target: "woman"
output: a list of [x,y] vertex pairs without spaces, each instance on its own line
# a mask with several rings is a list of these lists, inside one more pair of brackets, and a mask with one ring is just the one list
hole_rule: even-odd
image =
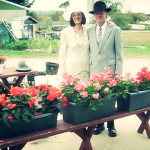
[[[79,76],[82,82],[83,81],[88,81],[89,77],[89,62],[90,64],[89,57],[89,43],[88,39],[87,30],[85,26],[83,25],[86,23],[86,19],[84,13],[80,11],[75,11],[71,13],[70,22],[70,27],[68,27],[62,30],[60,39],[61,39],[60,43],[59,56],[59,62],[58,79],[58,83],[60,83],[63,79],[64,75],[67,74],[74,76]],[[116,25],[112,22],[109,22],[109,26],[113,26]]]
[[87,34],[87,30],[84,25],[86,23],[86,19],[84,14],[83,13],[83,12],[78,11],[72,13],[70,19],[70,27],[65,28],[61,33],[61,37],[59,55],[59,69],[58,73],[59,77],[59,82],[62,80],[64,75],[67,74],[74,76],[78,76],[80,77],[82,81],[87,81],[89,77],[89,43]]

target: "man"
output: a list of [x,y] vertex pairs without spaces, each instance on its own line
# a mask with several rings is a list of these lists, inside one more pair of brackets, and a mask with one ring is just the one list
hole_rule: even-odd
[[[94,4],[93,11],[88,12],[95,15],[94,16],[97,22],[95,26],[88,29],[88,34],[90,45],[90,74],[95,73],[99,73],[104,72],[104,67],[108,67],[116,73],[114,74],[120,74],[122,73],[123,57],[122,59],[123,47],[122,42],[121,31],[119,27],[117,26],[109,27],[107,21],[106,22],[108,12],[110,12],[112,8],[106,8],[106,4],[103,2],[99,1]],[[117,133],[114,126],[114,121],[107,122],[108,134],[111,138],[117,136]],[[94,134],[99,134],[105,129],[104,124],[98,124],[95,129]]]

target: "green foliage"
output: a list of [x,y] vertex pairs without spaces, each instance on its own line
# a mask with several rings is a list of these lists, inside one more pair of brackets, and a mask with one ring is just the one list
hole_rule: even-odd
[[35,1],[35,0],[30,1],[32,0],[8,0],[8,1],[19,4],[20,5],[22,5],[26,7],[31,7],[31,4],[32,6]]
[[129,13],[125,14],[128,16],[129,22],[131,24],[136,24],[140,22],[141,21],[146,21],[147,16],[145,15],[147,14],[141,13],[134,13],[130,11],[127,12]]
[[19,50],[23,50],[28,48],[28,42],[24,40],[20,40],[16,41],[15,42],[13,41],[8,43],[4,43],[2,46],[3,49],[8,49]]
[[139,91],[138,88],[137,84],[131,81],[120,80],[120,82],[118,82],[114,91],[114,92],[118,94],[115,96],[120,96],[124,98],[126,98],[127,97],[129,93],[138,92]]
[[59,39],[34,39],[30,40],[19,40],[15,42],[14,41],[7,43],[3,44],[3,49],[18,50],[33,49],[37,49],[48,50],[49,46],[51,45],[53,52],[59,49]]
[[59,21],[59,17],[62,16],[63,12],[61,11],[57,11],[49,15],[53,21]]
[[124,30],[125,29],[129,29],[128,23],[129,25],[130,21],[129,23],[129,16],[128,18],[127,14],[123,14],[120,12],[116,13],[114,14],[116,15],[112,15],[112,19],[111,20],[116,23],[116,25],[120,27],[120,28]]
[[121,9],[123,4],[121,3],[125,0],[116,0],[118,1],[110,0],[99,0],[105,2],[106,5],[112,9],[110,13],[108,14],[113,15],[114,13],[114,16],[116,12],[121,12]]
[[36,20],[38,20],[39,19],[37,14],[33,11],[31,11],[27,10],[27,15],[30,16]]
[[59,5],[59,8],[66,8],[70,6],[70,2],[68,1],[65,2]]

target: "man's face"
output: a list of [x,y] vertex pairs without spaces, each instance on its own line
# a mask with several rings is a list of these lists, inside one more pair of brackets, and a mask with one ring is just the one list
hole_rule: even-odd
[[98,11],[94,13],[95,18],[97,23],[101,25],[103,25],[105,23],[107,16],[107,12],[103,11]]

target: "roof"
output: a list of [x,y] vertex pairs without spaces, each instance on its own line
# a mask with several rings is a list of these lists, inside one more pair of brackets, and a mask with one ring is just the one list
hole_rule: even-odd
[[30,16],[16,16],[18,17],[14,17],[8,22],[15,21],[24,21],[24,22],[29,19],[31,19],[34,23],[38,23],[39,22],[32,17]]
[[29,8],[25,7],[15,3],[4,0],[0,0],[0,10],[29,10]]

